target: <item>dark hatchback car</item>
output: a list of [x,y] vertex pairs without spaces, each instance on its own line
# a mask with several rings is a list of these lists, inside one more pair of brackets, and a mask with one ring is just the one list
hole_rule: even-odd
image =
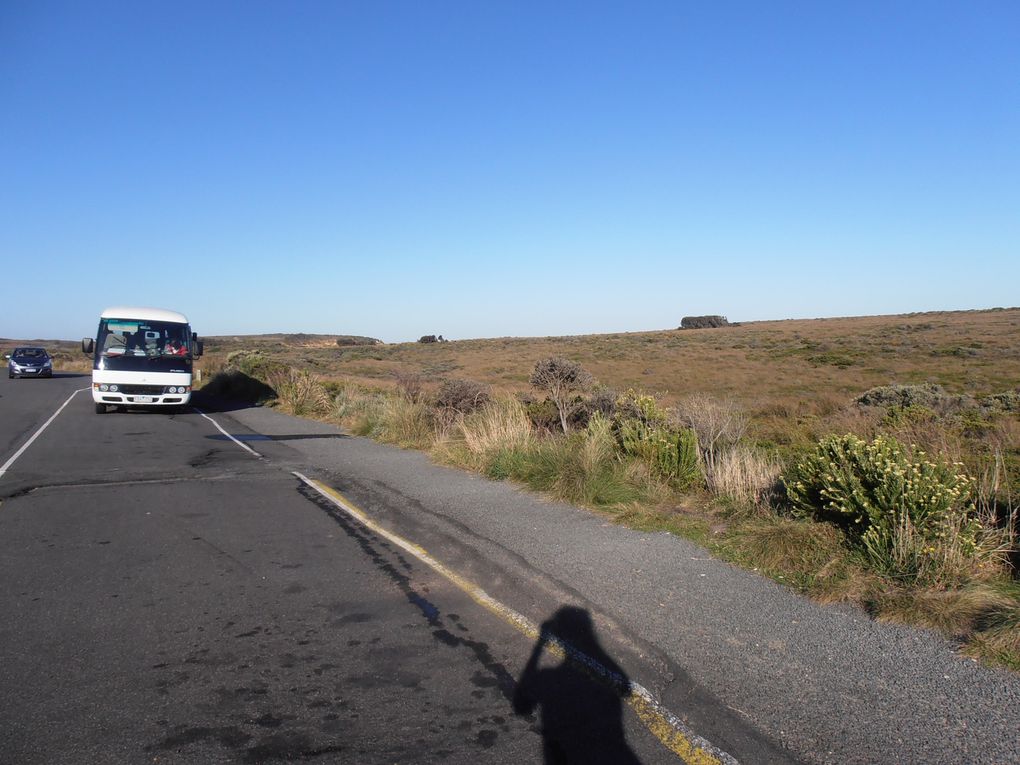
[[52,358],[44,348],[38,347],[18,347],[8,357],[8,364],[9,378],[22,377],[52,377]]

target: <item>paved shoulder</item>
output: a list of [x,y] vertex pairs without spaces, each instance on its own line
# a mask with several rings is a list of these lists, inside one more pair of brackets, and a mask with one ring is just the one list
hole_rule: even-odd
[[[855,609],[817,605],[763,578],[710,558],[700,547],[666,533],[646,534],[618,527],[592,513],[530,495],[511,486],[432,464],[425,455],[343,435],[329,425],[286,416],[267,408],[231,412],[240,429],[260,434],[267,451],[285,445],[278,457],[308,464],[381,520],[436,549],[537,620],[555,599],[580,602],[604,619],[615,640],[657,674],[640,680],[667,702],[739,751],[778,743],[800,757],[817,762],[1018,762],[1020,751],[1015,712],[1020,706],[1020,678],[1011,673],[986,668],[960,656],[953,644],[928,631],[876,623]],[[764,733],[760,741],[747,731],[733,732],[738,722]]]

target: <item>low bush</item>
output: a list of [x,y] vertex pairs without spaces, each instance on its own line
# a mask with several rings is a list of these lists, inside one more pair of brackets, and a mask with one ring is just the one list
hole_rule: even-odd
[[449,379],[441,383],[434,400],[434,405],[445,419],[452,420],[457,416],[470,414],[481,408],[491,400],[491,391],[489,387],[475,381],[464,379]]
[[921,385],[892,385],[875,387],[858,396],[855,402],[860,407],[897,407],[903,409],[918,407],[942,413],[958,411],[974,404],[970,397],[949,394],[942,386],[929,383]]
[[1020,390],[1014,390],[991,395],[981,399],[980,404],[982,408],[997,412],[1020,413]]
[[803,514],[837,523],[876,570],[899,579],[946,585],[961,582],[978,575],[1001,554],[979,521],[972,498],[974,481],[955,465],[933,462],[920,450],[913,454],[897,440],[880,436],[870,442],[848,435],[830,437],[819,443],[815,451],[791,470],[785,480],[791,506]]
[[549,434],[558,431],[562,432],[559,413],[555,404],[549,399],[538,400],[526,395],[522,400],[522,406],[532,426],[537,433]]
[[681,491],[689,489],[697,483],[701,477],[696,436],[692,430],[683,428],[672,428],[664,424],[657,426],[635,419],[628,418],[619,423],[618,432],[623,452],[642,461],[654,475]]
[[382,341],[374,338],[362,336],[348,335],[341,335],[336,338],[336,345],[341,348],[348,347],[381,345]]
[[239,350],[227,355],[225,369],[235,369],[251,377],[267,382],[271,373],[282,373],[288,370],[287,366],[266,356],[261,350]]

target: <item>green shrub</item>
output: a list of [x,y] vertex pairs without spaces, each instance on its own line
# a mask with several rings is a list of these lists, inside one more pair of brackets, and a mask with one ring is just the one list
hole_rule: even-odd
[[1020,412],[1020,390],[1008,391],[985,397],[980,402],[980,407],[994,411],[1015,413]]
[[282,372],[287,369],[286,365],[267,357],[261,350],[238,350],[228,354],[226,362],[227,369],[235,369],[253,378],[267,382],[271,374]]
[[554,402],[547,398],[541,401],[535,400],[528,397],[523,402],[524,410],[533,428],[538,432],[552,432],[560,429],[559,412]]
[[889,407],[881,422],[882,427],[897,428],[934,424],[939,420],[938,415],[930,408],[917,404],[904,405],[894,405]]
[[797,511],[842,525],[848,537],[878,571],[899,578],[946,583],[963,580],[984,563],[990,551],[982,547],[985,541],[972,499],[974,480],[961,471],[961,465],[931,462],[921,450],[912,455],[896,439],[880,436],[869,442],[852,435],[826,437],[813,453],[793,468],[786,477],[789,500]]
[[870,389],[856,398],[855,403],[860,407],[897,407],[905,409],[920,407],[940,413],[953,413],[974,405],[974,400],[968,396],[950,394],[940,385],[928,383],[920,385],[897,385],[881,386]]
[[641,460],[655,476],[681,491],[688,489],[696,483],[701,477],[697,436],[692,429],[677,427],[669,422],[668,414],[652,396],[642,395],[630,391],[619,398],[615,426],[621,449],[624,454]]
[[664,426],[659,427],[651,426],[639,420],[627,419],[620,423],[619,431],[623,452],[644,462],[654,474],[679,490],[687,490],[701,478],[699,463],[697,438],[692,430],[684,428],[677,429]]
[[562,436],[503,446],[488,452],[484,472],[491,478],[516,480],[536,490],[548,492],[559,499],[595,507],[611,507],[646,501],[656,496],[657,488],[646,471],[634,470],[620,459],[611,422],[596,414],[585,430]]

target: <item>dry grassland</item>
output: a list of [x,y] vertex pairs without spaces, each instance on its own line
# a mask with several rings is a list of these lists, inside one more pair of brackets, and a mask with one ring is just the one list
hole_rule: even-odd
[[398,378],[419,375],[429,384],[444,378],[467,378],[509,391],[528,391],[528,378],[537,360],[558,355],[579,362],[603,384],[619,391],[634,389],[656,394],[669,406],[687,395],[702,392],[739,401],[755,418],[794,418],[807,415],[828,415],[871,387],[890,384],[937,383],[951,392],[979,397],[1020,387],[1020,307],[1002,310],[746,323],[718,329],[680,330],[567,337],[479,339],[430,344],[408,343],[339,349],[330,336],[304,336],[296,343],[281,335],[206,338],[206,366],[216,367],[231,350],[263,349],[277,361],[313,372],[322,378],[357,382],[376,387],[393,385]]

